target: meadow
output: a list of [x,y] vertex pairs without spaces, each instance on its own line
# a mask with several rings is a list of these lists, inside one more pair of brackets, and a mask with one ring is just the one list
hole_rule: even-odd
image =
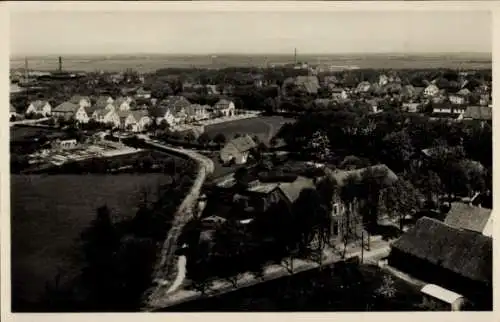
[[227,140],[232,139],[237,134],[248,134],[252,136],[256,135],[262,142],[268,143],[272,137],[276,134],[283,125],[288,122],[294,122],[294,119],[277,116],[261,116],[263,117],[252,118],[211,125],[205,127],[205,132],[212,137],[220,133],[224,134]]
[[53,283],[56,275],[61,272],[65,278],[75,277],[80,271],[79,258],[79,239],[82,232],[96,216],[96,208],[107,205],[115,222],[130,218],[135,215],[142,191],[147,190],[150,198],[155,199],[158,185],[170,183],[169,175],[152,174],[88,175],[11,175],[11,228],[12,292],[13,311],[17,305],[24,307],[29,303],[37,303],[44,294],[46,283]]

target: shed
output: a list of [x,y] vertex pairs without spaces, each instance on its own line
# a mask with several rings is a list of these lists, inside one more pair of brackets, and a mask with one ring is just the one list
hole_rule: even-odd
[[462,295],[434,284],[427,284],[421,288],[421,292],[423,296],[423,302],[424,306],[429,307],[440,310],[455,311],[460,311],[465,302],[465,299]]

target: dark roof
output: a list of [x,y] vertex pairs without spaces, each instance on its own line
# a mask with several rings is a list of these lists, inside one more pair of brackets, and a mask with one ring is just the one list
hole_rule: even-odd
[[81,100],[86,100],[90,102],[90,101],[89,97],[85,96],[78,95],[74,95],[74,97],[73,95],[69,101],[70,101],[70,102],[75,104],[79,104]]
[[245,152],[257,146],[255,142],[248,134],[241,136],[232,140],[228,142],[228,146],[230,144],[234,146],[239,152]]
[[283,193],[286,197],[290,203],[294,203],[298,198],[304,189],[314,189],[315,187],[313,180],[305,177],[297,177],[296,181],[290,182],[279,183],[278,187]]
[[468,106],[463,116],[464,119],[483,120],[492,120],[492,108],[488,106]]
[[80,107],[76,104],[71,102],[63,102],[63,103],[59,105],[53,109],[53,112],[66,112],[64,113],[72,112],[72,113],[76,112],[79,108]]
[[450,226],[458,229],[462,229],[469,230],[481,233],[484,231],[491,216],[491,209],[482,208],[462,203],[455,202],[457,203],[452,203],[452,206],[445,219],[444,223]]
[[230,101],[226,99],[221,99],[212,107],[215,109],[220,109],[220,110],[229,108],[231,101]]
[[192,104],[183,96],[170,96],[166,99],[161,101],[160,104],[161,107],[166,107],[171,110],[172,113],[176,113],[187,107]]
[[397,241],[392,244],[391,248],[406,254],[410,255],[458,274],[464,277],[472,280],[490,284],[492,283],[492,239],[477,233],[463,230],[458,230],[439,221],[431,218],[423,217],[417,221],[415,226],[400,237]]
[[96,101],[95,105],[99,108],[103,108],[107,106],[108,104],[108,99],[112,97],[110,96],[99,96]]

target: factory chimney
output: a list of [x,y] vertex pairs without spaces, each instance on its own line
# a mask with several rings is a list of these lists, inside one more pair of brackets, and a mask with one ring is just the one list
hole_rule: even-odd
[[63,57],[59,56],[59,72],[62,72],[62,58]]

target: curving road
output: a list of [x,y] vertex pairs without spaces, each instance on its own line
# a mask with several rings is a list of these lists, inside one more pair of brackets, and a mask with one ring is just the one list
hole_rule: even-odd
[[[182,232],[183,227],[192,219],[194,212],[194,208],[199,197],[200,191],[207,176],[214,172],[214,164],[210,159],[194,151],[181,148],[176,148],[152,141],[148,136],[141,136],[147,144],[158,149],[183,155],[196,161],[198,166],[196,178],[190,190],[177,210],[173,220],[172,226],[168,233],[161,250],[159,259],[153,275],[154,286],[147,292],[146,305],[150,302],[154,301],[177,289],[181,285],[185,275],[185,266],[186,258],[180,257],[177,263],[175,263],[178,240]],[[176,277],[172,284],[171,277],[172,273],[176,273]]]

